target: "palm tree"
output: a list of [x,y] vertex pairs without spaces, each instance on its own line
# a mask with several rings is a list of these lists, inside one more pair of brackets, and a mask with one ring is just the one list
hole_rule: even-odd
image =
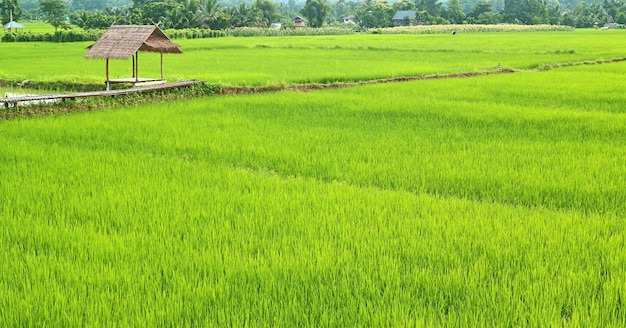
[[167,13],[165,21],[167,26],[176,29],[180,29],[184,28],[189,27],[189,20],[186,10],[181,6],[177,6],[172,9]]
[[188,27],[208,28],[217,29],[223,27],[221,23],[226,19],[222,10],[217,0],[184,0],[180,5],[181,10],[187,18],[188,22]]
[[254,6],[248,6],[244,3],[240,3],[240,4],[230,9],[230,13],[231,17],[230,21],[232,26],[235,27],[258,26],[263,18],[262,12],[258,8]]

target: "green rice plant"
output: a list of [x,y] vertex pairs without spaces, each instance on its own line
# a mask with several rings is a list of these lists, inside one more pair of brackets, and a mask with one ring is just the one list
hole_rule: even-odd
[[207,29],[193,28],[188,28],[184,29],[168,29],[163,32],[171,39],[187,39],[210,38],[214,38],[227,36],[225,32],[220,30],[213,30],[206,28]]
[[69,31],[60,30],[53,33],[34,33],[29,31],[25,32],[10,34],[6,34],[1,38],[2,42],[69,42],[96,41],[102,33],[102,31],[96,31],[92,30],[88,31],[67,30]]
[[[197,79],[218,84],[240,86],[285,85],[298,83],[345,82],[395,77],[456,73],[494,70],[499,68],[530,69],[567,63],[591,62],[624,58],[624,50],[619,42],[626,34],[622,31],[577,30],[573,32],[474,33],[451,35],[436,34],[424,35],[376,35],[368,34],[304,37],[268,37],[195,39],[177,41],[182,45],[183,55],[164,55],[164,71],[166,80]],[[103,60],[88,60],[83,58],[89,41],[68,44],[36,43],[4,43],[5,54],[0,59],[0,79],[12,80],[53,81],[104,85],[105,66]],[[139,58],[139,71],[141,77],[159,77],[159,55],[141,52]],[[111,60],[110,65],[110,78],[131,77],[132,65],[130,60]]]
[[553,32],[557,31],[561,32],[566,31],[574,31],[574,28],[570,26],[558,25],[515,25],[509,24],[487,25],[475,24],[477,25],[467,24],[451,24],[449,25],[429,25],[407,26],[402,26],[390,28],[380,28],[368,30],[369,33],[382,34],[448,34],[455,30],[457,33],[498,32]]
[[286,28],[275,29],[269,28],[239,27],[241,28],[233,28],[225,31],[226,35],[237,37],[265,37],[304,36],[314,36],[337,35],[348,35],[356,33],[353,27],[332,27],[312,28],[308,27]]
[[0,326],[469,326],[626,326],[623,303],[626,280],[626,248],[624,227],[626,194],[624,95],[618,82],[626,71],[626,62],[460,79],[418,81],[333,90],[213,97],[119,108],[95,112],[0,122],[0,291]]

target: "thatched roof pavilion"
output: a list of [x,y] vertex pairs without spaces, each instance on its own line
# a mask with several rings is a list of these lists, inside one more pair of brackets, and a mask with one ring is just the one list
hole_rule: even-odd
[[12,33],[12,30],[15,29],[21,29],[25,28],[25,26],[16,22],[12,20],[11,21],[3,26],[3,27],[7,32],[8,33]]
[[[179,45],[173,42],[155,25],[112,25],[89,49],[84,58],[102,58],[106,60],[106,83],[108,88],[110,83],[134,83],[154,81],[163,81],[163,64],[162,57],[163,53],[169,53],[178,54],[182,53]],[[140,51],[161,53],[161,79],[147,79],[138,77],[138,52]],[[132,79],[109,80],[109,59],[127,59],[131,57],[133,60],[133,74]]]

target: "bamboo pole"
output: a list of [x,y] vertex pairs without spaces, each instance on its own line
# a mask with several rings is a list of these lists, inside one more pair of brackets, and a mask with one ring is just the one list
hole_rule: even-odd
[[135,68],[136,72],[135,76],[136,80],[137,83],[139,81],[138,72],[138,50],[135,55],[136,55],[136,63]]
[[106,58],[105,71],[106,79],[105,83],[107,92],[109,89],[110,91],[109,67],[109,58]]
[[160,66],[161,80],[164,80],[163,67],[163,52],[160,52]]

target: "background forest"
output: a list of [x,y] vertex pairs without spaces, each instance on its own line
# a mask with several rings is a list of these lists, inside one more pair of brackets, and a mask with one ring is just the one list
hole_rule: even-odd
[[[11,15],[14,20],[46,20],[56,28],[69,28],[73,25],[86,29],[104,29],[112,24],[157,24],[162,28],[207,28],[218,30],[240,27],[275,27],[295,27],[293,20],[296,16],[302,16],[309,27],[334,26],[348,26],[360,28],[388,27],[402,25],[471,24],[542,24],[565,25],[576,27],[600,27],[608,23],[626,24],[626,3],[622,0],[419,0],[398,0],[394,1],[376,0],[355,1],[349,0],[328,1],[322,0],[111,0],[0,0],[0,11],[3,24],[9,22]],[[399,11],[408,12],[401,20],[393,19]]]

